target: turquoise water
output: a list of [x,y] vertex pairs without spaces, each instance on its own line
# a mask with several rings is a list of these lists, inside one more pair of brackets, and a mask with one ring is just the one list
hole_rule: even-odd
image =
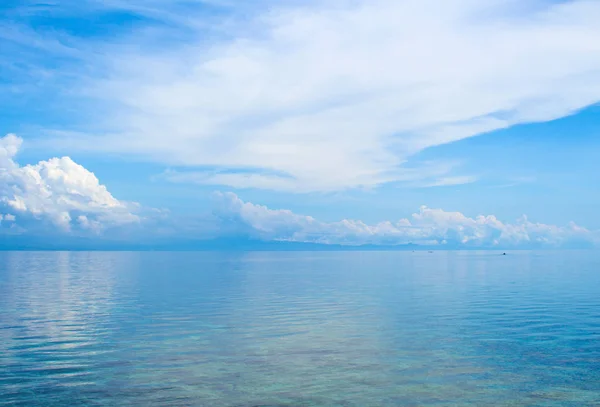
[[563,252],[516,252],[503,256],[496,252],[203,253],[0,253],[0,406],[471,406],[600,406],[600,253],[567,251]]

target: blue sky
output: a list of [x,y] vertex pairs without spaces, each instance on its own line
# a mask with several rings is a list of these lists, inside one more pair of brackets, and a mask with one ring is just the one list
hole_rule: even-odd
[[591,246],[599,242],[600,154],[600,3],[587,0],[553,1],[390,0],[360,1],[290,1],[184,0],[36,1],[4,1],[0,7],[3,30],[0,34],[0,134],[5,136],[0,144],[0,226],[5,242],[63,238],[96,241],[173,241],[247,237],[267,241],[391,245],[411,243],[442,247],[528,247]]

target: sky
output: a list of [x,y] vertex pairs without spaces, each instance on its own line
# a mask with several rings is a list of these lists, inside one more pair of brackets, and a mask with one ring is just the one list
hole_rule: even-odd
[[246,240],[277,244],[395,247],[411,244],[429,248],[525,248],[592,247],[600,245],[600,136],[600,2],[593,0],[328,0],[85,0],[3,0],[0,11],[0,248],[71,246],[85,241],[87,247],[177,247],[202,247],[212,240],[232,249]]

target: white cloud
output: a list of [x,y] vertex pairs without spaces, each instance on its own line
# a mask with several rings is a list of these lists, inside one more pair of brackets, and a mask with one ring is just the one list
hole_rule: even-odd
[[[0,206],[18,215],[18,218],[31,218],[35,220],[49,221],[63,230],[70,230],[72,226],[77,225],[82,228],[98,231],[107,226],[114,226],[137,222],[138,218],[132,211],[131,205],[117,200],[108,191],[105,186],[100,184],[95,175],[68,157],[54,158],[31,165],[19,166],[14,159],[23,141],[14,135],[10,134],[0,139]],[[3,217],[5,221],[15,221],[15,215],[8,214]]]
[[[572,223],[563,227],[530,222],[525,216],[514,223],[504,223],[493,216],[468,217],[460,213],[422,207],[408,219],[382,222],[370,225],[358,220],[345,219],[338,222],[323,222],[309,216],[299,215],[287,210],[276,210],[240,200],[234,193],[215,193],[213,216],[179,220],[171,218],[164,211],[152,210],[145,219],[149,221],[140,228],[119,229],[119,238],[142,237],[149,241],[164,238],[203,239],[229,234],[249,236],[265,240],[307,242],[331,244],[359,245],[363,244],[390,245],[413,243],[427,245],[434,244],[448,247],[549,246],[556,247],[570,244],[599,243],[599,235]],[[108,228],[138,224],[140,219],[136,212],[140,209],[136,205],[117,200],[99,181],[94,174],[67,157],[50,159],[33,165],[20,166],[15,159],[23,141],[12,134],[0,139],[0,221],[2,226],[23,232],[31,226],[50,223],[59,231],[77,230],[98,233]],[[449,179],[448,184],[456,183]]]
[[472,219],[459,212],[448,212],[423,206],[409,219],[403,219],[393,222],[387,221],[372,225],[356,220],[345,220],[329,223],[319,221],[309,216],[298,215],[288,210],[273,210],[266,207],[243,201],[234,193],[215,193],[215,215],[229,231],[232,225],[238,225],[238,231],[260,239],[331,244],[379,244],[394,245],[411,243],[425,245],[436,245],[472,247],[520,247],[543,246],[558,247],[570,244],[595,244],[600,242],[598,233],[592,232],[573,223],[563,227],[530,222],[525,216],[512,224],[502,222],[494,216],[478,216]]
[[[210,171],[178,171],[169,169],[158,177],[176,183],[183,183],[213,185],[227,185],[238,189],[251,188],[268,189],[300,193],[314,191],[314,185],[300,184],[292,177],[281,174],[273,174],[248,171],[235,172],[214,170]],[[460,165],[455,162],[422,162],[418,167],[404,168],[395,181],[406,187],[423,188],[468,184],[478,181],[478,176],[444,176]],[[374,185],[361,185],[366,188]]]
[[[76,137],[66,131],[51,143],[76,148],[134,154],[169,165],[212,167],[228,170],[195,172],[195,182],[283,190],[326,191],[414,179],[414,173],[404,167],[414,154],[427,148],[526,122],[547,121],[567,115],[600,101],[600,2],[590,0],[546,1],[466,0],[344,0],[333,2],[263,2],[252,17],[234,21],[233,25],[202,13],[201,7],[185,7],[182,1],[118,1],[106,4],[152,16],[152,21],[163,19],[169,23],[118,38],[117,43],[95,43],[97,51],[85,61],[102,74],[78,80],[76,88],[94,98],[99,115],[94,129],[79,128]],[[447,173],[435,185],[470,181],[473,176]]]

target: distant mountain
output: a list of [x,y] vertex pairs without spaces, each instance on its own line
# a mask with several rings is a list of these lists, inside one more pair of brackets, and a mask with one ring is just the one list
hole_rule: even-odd
[[19,235],[0,235],[0,250],[25,250],[82,251],[158,251],[162,250],[167,251],[363,251],[418,250],[433,250],[437,247],[420,246],[415,244],[393,245],[360,245],[356,246],[333,244],[325,244],[281,241],[266,241],[244,238],[223,238],[208,240],[176,239],[150,241],[144,242],[125,242],[105,239],[76,237],[25,236]]
[[[208,240],[186,238],[166,239],[151,239],[144,241],[122,241],[115,239],[66,236],[49,236],[13,235],[5,234],[0,236],[0,251],[17,250],[70,251],[406,251],[473,250],[515,250],[514,248],[502,247],[469,247],[459,244],[450,244],[425,246],[416,244],[386,245],[378,245],[374,244],[358,245],[325,244],[281,241],[264,241],[256,239],[240,237],[226,237]],[[550,249],[541,244],[537,245],[532,244],[519,249]],[[561,247],[565,249],[584,249],[590,247],[579,244],[572,247]]]

